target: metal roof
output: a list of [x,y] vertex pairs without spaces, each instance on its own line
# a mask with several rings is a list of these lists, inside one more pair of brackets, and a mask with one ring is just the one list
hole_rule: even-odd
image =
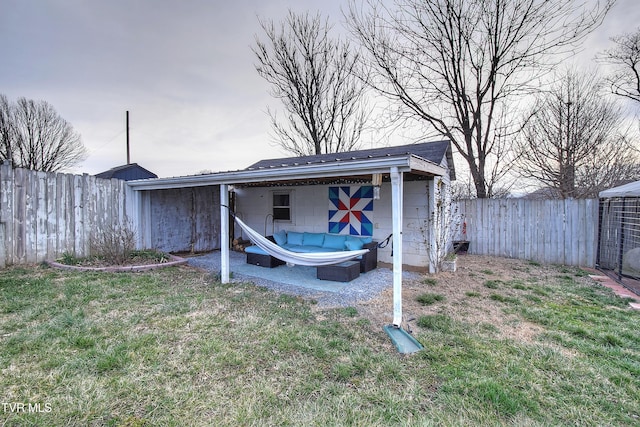
[[[425,176],[442,176],[449,172],[451,178],[455,179],[449,140],[433,142],[350,152],[266,160],[254,164],[243,170],[181,177],[148,179],[127,182],[136,190],[165,189],[226,184],[259,185],[305,182],[342,178],[354,179],[370,176],[375,173],[388,173],[394,167],[400,171]],[[441,165],[446,156],[449,170]]]
[[344,162],[349,162],[359,160],[363,160],[406,155],[414,155],[438,165],[442,163],[443,158],[447,156],[448,164],[453,166],[453,161],[449,141],[439,141],[371,149],[359,150],[346,152],[283,158],[263,160],[250,166],[245,170],[269,169],[305,165]]
[[605,190],[600,192],[599,195],[600,198],[628,197],[640,197],[640,181],[636,181],[627,184]]

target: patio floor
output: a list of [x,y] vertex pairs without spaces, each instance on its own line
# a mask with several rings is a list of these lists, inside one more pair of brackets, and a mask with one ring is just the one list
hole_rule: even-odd
[[[338,282],[316,279],[316,267],[302,266],[290,266],[284,265],[273,268],[260,267],[246,263],[246,254],[240,252],[230,251],[230,269],[233,282],[249,281],[259,285],[285,293],[316,299],[320,305],[341,306],[347,306],[376,297],[384,290],[393,286],[393,272],[388,268],[380,267],[363,274],[349,282]],[[207,254],[188,257],[188,263],[193,266],[204,269],[213,273],[219,273],[221,265],[220,252],[215,251]],[[416,279],[420,277],[419,273],[404,271],[403,279]]]

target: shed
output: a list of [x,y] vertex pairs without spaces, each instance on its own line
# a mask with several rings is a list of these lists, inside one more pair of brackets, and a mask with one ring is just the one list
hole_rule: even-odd
[[[186,189],[205,188],[217,188],[219,195],[218,213],[209,215],[211,219],[220,221],[212,227],[219,236],[221,255],[221,279],[223,283],[229,282],[229,244],[231,239],[228,206],[235,206],[235,210],[250,227],[267,235],[275,231],[274,227],[285,227],[289,230],[357,234],[371,236],[379,241],[392,236],[392,248],[379,252],[379,257],[393,265],[394,325],[401,324],[401,289],[403,265],[420,265],[434,272],[437,267],[437,252],[448,249],[437,244],[442,237],[436,211],[444,206],[443,199],[448,197],[450,180],[455,178],[450,141],[433,142],[321,155],[275,159],[258,162],[243,170],[181,177],[139,180],[128,183],[138,196],[139,213],[137,226],[144,246],[150,244],[157,226],[160,234],[174,228],[177,222],[158,224],[155,220],[154,194],[158,192],[177,191],[183,195]],[[172,208],[167,202],[164,211]],[[163,217],[175,219],[175,214]]]
[[640,280],[640,180],[599,192],[599,226],[597,260],[598,268],[615,272],[621,281],[624,277]]
[[[226,184],[232,207],[249,226],[266,236],[286,227],[287,231],[308,232],[323,232],[366,235],[381,241],[392,233],[392,167],[398,167],[402,178],[404,264],[413,267],[433,267],[432,260],[437,257],[430,253],[436,199],[448,196],[450,182],[455,176],[450,141],[430,142],[338,153],[262,160],[242,170],[177,177],[129,181],[130,185],[140,197],[140,223],[138,227],[143,246],[173,252],[180,252],[194,248],[199,251],[219,249],[221,225],[218,221],[220,209],[213,205],[220,196],[221,184]],[[391,264],[393,260],[390,244],[387,249],[379,252],[379,260]],[[242,237],[237,228],[228,238]],[[381,178],[378,185],[373,184],[374,174]],[[378,199],[372,197],[374,190],[379,190]]]

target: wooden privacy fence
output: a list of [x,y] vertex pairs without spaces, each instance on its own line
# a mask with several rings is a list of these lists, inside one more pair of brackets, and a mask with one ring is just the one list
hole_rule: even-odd
[[[55,258],[66,252],[81,256],[89,255],[90,238],[110,226],[127,225],[136,229],[145,206],[125,181],[99,179],[92,176],[39,172],[22,169],[13,169],[10,164],[1,164],[0,169],[0,267],[12,264],[36,263]],[[469,253],[535,260],[541,262],[594,267],[596,259],[598,216],[598,200],[562,200],[480,199],[454,202],[452,214],[461,216],[460,223],[466,223],[466,236],[456,236],[458,240],[470,240]],[[219,197],[214,189],[205,189],[203,195],[194,200],[195,195],[181,191],[176,193],[147,195],[150,224],[157,223],[158,230],[151,230],[146,238],[152,246],[164,247],[168,238],[181,244],[191,242],[192,249],[206,236],[204,249],[218,245],[215,212],[207,214],[206,207]],[[177,206],[184,206],[182,194],[190,197],[192,210],[202,211],[203,220],[192,219],[184,224],[173,222],[170,228],[163,220],[163,215],[175,214]],[[166,228],[191,230],[184,236],[175,234],[181,230],[170,231],[175,235],[169,235]],[[206,229],[206,224],[211,224],[212,230]],[[171,246],[162,250],[177,250]]]
[[54,258],[66,252],[81,256],[88,255],[90,236],[108,226],[124,225],[129,222],[127,199],[127,194],[131,191],[124,181],[100,179],[87,175],[78,175],[40,172],[23,169],[13,169],[9,163],[0,165],[0,267],[12,264],[35,263]]
[[466,224],[466,239],[460,235],[455,238],[470,241],[469,253],[525,259],[546,263],[593,267],[596,261],[598,222],[598,199],[566,200],[491,199],[490,199],[456,201],[453,209]]

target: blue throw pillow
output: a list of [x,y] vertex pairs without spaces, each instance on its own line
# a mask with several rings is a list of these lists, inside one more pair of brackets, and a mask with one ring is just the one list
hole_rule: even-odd
[[303,233],[297,232],[288,232],[287,235],[287,244],[294,245],[303,245]]
[[340,250],[341,251],[345,249],[346,236],[344,235],[326,234],[324,240],[323,246],[324,248]]
[[286,244],[287,242],[287,235],[284,229],[279,231],[273,234],[273,237],[277,245],[282,246]]
[[324,240],[325,236],[324,233],[312,233],[304,232],[303,235],[303,245],[306,246],[315,246],[322,247]]
[[353,236],[349,235],[348,237],[347,235],[347,241],[354,241],[362,243],[363,245],[366,244],[371,243],[373,240],[371,236],[363,236],[361,237],[357,236]]
[[373,240],[372,236],[364,236],[359,238],[363,243],[363,244],[367,244],[373,242]]
[[362,240],[360,239],[347,239],[345,243],[345,247],[350,251],[356,250],[360,250],[362,249],[364,244]]

